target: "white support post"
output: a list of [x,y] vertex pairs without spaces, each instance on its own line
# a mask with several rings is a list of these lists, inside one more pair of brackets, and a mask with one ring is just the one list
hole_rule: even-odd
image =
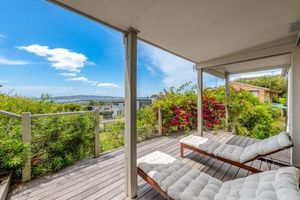
[[[24,112],[26,113],[22,113],[22,138],[23,142],[29,146],[29,150],[30,150],[31,140],[32,140],[31,133],[31,113],[29,112]],[[28,157],[22,170],[22,183],[27,182],[31,180],[31,155],[28,155]]]
[[300,152],[300,125],[299,121],[300,117],[300,103],[299,105],[300,99],[300,81],[299,77],[300,73],[300,48],[296,48],[292,53],[291,62],[291,67],[289,73],[289,86],[288,91],[289,95],[288,102],[289,103],[288,108],[288,129],[292,136],[292,141],[293,139],[294,146],[292,149],[292,165],[299,167],[300,167],[300,157],[298,152]]
[[162,134],[162,117],[161,108],[158,108],[158,135],[161,136]]
[[[288,93],[287,100],[287,120],[286,131],[290,133],[292,133],[292,91],[292,73],[292,68],[291,66],[288,70],[288,76],[287,80],[288,84],[287,95]],[[290,164],[292,164],[292,149],[290,149]]]
[[138,31],[134,29],[130,28],[126,34],[124,38],[125,42],[125,57],[126,61],[125,74],[125,191],[128,199],[134,199],[137,195],[137,144],[136,140],[137,135],[136,120],[137,96],[136,92],[137,88],[137,35]]
[[227,130],[229,129],[228,125],[229,121],[229,106],[230,92],[230,88],[229,81],[230,81],[229,77],[229,73],[227,72],[225,72],[225,110],[226,126]]
[[99,128],[100,124],[100,109],[98,108],[96,108],[94,113],[95,123],[95,128],[94,132],[95,136],[94,147],[94,156],[97,157],[100,155],[100,126]]
[[198,69],[197,72],[198,94],[197,109],[197,130],[199,135],[202,136],[203,136],[203,126],[202,128],[203,122],[203,89],[203,69]]

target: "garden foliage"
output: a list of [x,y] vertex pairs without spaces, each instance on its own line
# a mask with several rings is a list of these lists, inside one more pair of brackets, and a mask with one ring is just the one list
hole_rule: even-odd
[[[282,109],[273,107],[271,103],[260,103],[257,97],[256,97],[251,93],[247,91],[237,91],[230,88],[229,109],[229,122],[227,126],[227,129],[236,133],[237,134],[255,138],[260,139],[264,139],[283,131],[284,131],[285,127],[285,118]],[[225,103],[225,87],[218,87],[220,88],[206,89],[205,92],[205,96],[212,98],[215,98],[219,101]]]
[[[19,175],[27,155],[31,152],[33,176],[35,176],[56,171],[77,161],[91,155],[93,151],[94,128],[95,124],[92,113],[85,115],[73,115],[53,117],[35,118],[32,121],[32,134],[33,138],[31,147],[24,145],[21,138],[21,119],[10,118],[0,115],[0,170],[14,171]],[[234,132],[238,134],[256,138],[263,139],[276,134],[284,130],[285,126],[285,118],[281,109],[272,107],[272,104],[264,104],[259,102],[257,97],[253,96],[250,92],[230,90],[229,108],[229,120],[227,124],[225,121],[225,90],[223,86],[216,88],[205,88],[203,98],[203,127],[207,130],[221,130],[226,129]],[[158,136],[157,125],[157,117],[158,109],[161,110],[163,118],[163,135],[169,135],[178,132],[188,132],[197,128],[197,96],[196,87],[187,83],[178,88],[171,88],[162,92],[151,107],[145,107],[139,110],[137,114],[137,138],[139,142]],[[15,113],[30,112],[33,114],[40,113],[53,113],[65,111],[77,111],[85,109],[80,104],[57,104],[44,100],[36,100],[19,97],[9,97],[5,95],[0,95],[0,110],[4,110]],[[124,145],[124,131],[125,127],[124,122],[121,121],[114,124],[106,124],[104,129],[100,134],[101,151],[108,151],[120,147]]]
[[[93,140],[94,120],[92,115],[74,115],[39,118],[33,118],[31,127],[32,131],[32,143],[29,155],[29,147],[22,142],[21,127],[21,119],[8,117],[0,115],[0,170],[14,171],[19,174],[27,156],[30,155],[32,159],[32,171],[34,176],[43,174],[59,170],[65,166],[69,165],[80,159],[89,156],[93,151]],[[0,95],[0,109],[19,114],[23,112],[31,112],[32,114],[43,113],[53,113],[65,111],[76,111],[83,110],[84,107],[78,104],[56,104],[46,101],[40,101],[19,97],[9,97],[5,95]]]

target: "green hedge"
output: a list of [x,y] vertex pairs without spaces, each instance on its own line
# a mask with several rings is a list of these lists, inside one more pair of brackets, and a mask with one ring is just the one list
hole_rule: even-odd
[[[83,115],[73,115],[49,117],[37,118],[32,118],[31,128],[32,132],[32,140],[31,149],[22,142],[21,127],[21,118],[10,118],[0,114],[0,170],[8,171],[12,171],[19,176],[23,165],[28,155],[30,155],[32,160],[32,172],[33,176],[37,176],[57,171],[66,166],[70,165],[79,160],[92,155],[94,148],[94,132],[95,122],[93,118],[93,114],[87,114]],[[32,114],[64,112],[71,111],[79,111],[85,108],[78,104],[57,104],[45,101],[41,101],[19,97],[11,97],[4,95],[0,95],[0,110],[3,110],[19,114],[23,112],[31,112]],[[100,134],[101,150],[102,152],[114,149],[124,145],[124,132],[125,126],[123,121],[118,123],[105,125],[105,131]],[[157,136],[156,123],[156,114],[150,107],[145,107],[138,111],[138,141],[140,141]]]
[[[76,161],[91,155],[93,151],[94,126],[95,122],[92,114],[74,115],[51,117],[37,118],[33,118],[31,127],[32,131],[32,143],[31,147],[32,167],[32,174],[35,176],[59,170],[64,167],[74,163]],[[22,142],[21,129],[21,119],[8,117],[0,114],[0,170],[8,171],[12,171],[19,175],[27,155],[29,155],[29,147]],[[85,108],[78,104],[57,104],[45,101],[41,101],[19,97],[11,97],[4,95],[0,95],[0,110],[3,110],[19,114],[23,112],[31,112],[32,114],[43,113],[51,113],[73,111],[79,111]]]

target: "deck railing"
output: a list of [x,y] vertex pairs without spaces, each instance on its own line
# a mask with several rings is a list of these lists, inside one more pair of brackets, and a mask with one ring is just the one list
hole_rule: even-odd
[[[99,108],[94,109],[96,110],[88,111],[64,112],[57,113],[39,114],[33,114],[33,115],[29,112],[23,112],[21,115],[1,110],[0,109],[0,114],[5,115],[9,117],[13,117],[20,118],[21,120],[21,126],[22,138],[23,142],[29,145],[30,146],[32,140],[31,129],[31,121],[33,118],[50,117],[56,116],[71,115],[85,114],[90,113],[94,113],[95,124],[94,135],[95,133],[94,146],[94,156],[97,157],[100,155],[100,130],[99,126],[100,122],[100,112]],[[26,182],[30,180],[31,178],[31,158],[29,155],[22,170],[22,182]]]
[[[0,111],[0,115],[5,115],[9,117],[13,117],[21,119],[21,126],[22,138],[23,142],[29,145],[30,148],[30,146],[32,141],[31,126],[32,119],[36,118],[49,117],[69,115],[79,115],[91,113],[94,113],[94,118],[96,123],[94,131],[95,136],[94,137],[94,156],[97,157],[100,155],[100,120],[100,112],[99,108],[94,109],[96,110],[89,111],[85,111],[65,112],[56,113],[36,114],[32,114],[29,112],[23,112],[22,114],[18,114],[1,110]],[[27,181],[31,180],[31,158],[29,155],[22,170],[22,182],[27,182]],[[163,127],[162,122],[162,114],[161,109],[158,109],[157,121],[158,125],[158,135],[161,136],[162,134]],[[122,121],[122,119],[115,119],[117,120],[112,120],[102,121],[103,125],[107,123],[113,123],[117,121]]]

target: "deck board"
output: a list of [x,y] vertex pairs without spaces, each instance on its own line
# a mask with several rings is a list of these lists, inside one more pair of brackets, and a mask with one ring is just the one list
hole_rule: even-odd
[[[124,186],[124,149],[122,148],[102,155],[98,158],[89,158],[79,162],[75,165],[67,168],[58,173],[40,178],[32,181],[26,184],[21,188],[14,189],[11,195],[10,199],[14,200],[37,199],[61,200],[70,199],[74,200],[81,199],[111,199],[118,200],[125,199]],[[222,181],[231,180],[240,177],[244,177],[248,175],[248,171],[230,165],[206,156],[200,155],[186,149],[183,161],[195,169],[198,169]],[[157,138],[138,144],[138,158],[151,152],[159,150],[180,159],[179,144],[179,140],[183,135],[178,135],[170,137],[163,137]],[[205,132],[203,136],[225,143],[242,146],[247,146],[253,144],[255,140],[244,137],[222,132],[215,135]],[[138,177],[138,197],[142,200],[159,200],[163,199],[159,194],[146,184],[144,180]],[[266,171],[269,167],[265,162],[259,161],[253,161],[250,165]],[[280,153],[279,156],[288,158],[287,154]],[[279,167],[273,164],[271,166],[272,169],[276,169]]]

